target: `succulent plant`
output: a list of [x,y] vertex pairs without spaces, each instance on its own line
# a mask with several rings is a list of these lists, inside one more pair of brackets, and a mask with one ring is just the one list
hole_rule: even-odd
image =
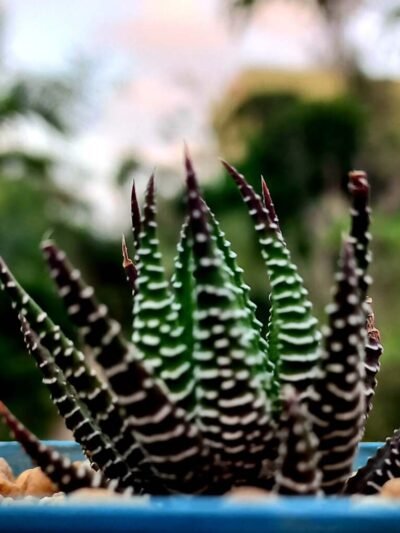
[[124,268],[133,300],[133,332],[131,341],[124,338],[119,324],[109,316],[107,307],[96,300],[93,288],[85,284],[80,274],[54,242],[46,240],[42,245],[44,256],[72,322],[77,326],[82,343],[81,349],[73,344],[21,287],[1,260],[0,278],[19,320],[27,349],[35,359],[56,406],[89,461],[92,468],[78,467],[39,441],[0,403],[0,414],[33,460],[66,492],[85,486],[103,486],[119,492],[162,494],[222,494],[235,485],[250,484],[265,487],[281,494],[309,494],[374,493],[391,477],[400,474],[400,440],[398,431],[365,467],[352,476],[352,464],[371,407],[382,348],[367,295],[370,279],[367,272],[371,257],[369,246],[369,186],[365,172],[350,172],[351,229],[343,241],[331,304],[327,308],[328,323],[321,333],[302,279],[292,262],[265,180],[262,180],[262,198],[229,163],[222,163],[235,182],[252,218],[270,284],[270,311],[267,328],[256,318],[256,309],[231,246],[201,195],[191,160],[186,152],[187,218],[183,223],[171,280],[166,279],[157,234],[155,187],[154,175],[149,180],[142,212],[133,186],[131,202],[135,256],[132,262],[124,239],[122,247]]

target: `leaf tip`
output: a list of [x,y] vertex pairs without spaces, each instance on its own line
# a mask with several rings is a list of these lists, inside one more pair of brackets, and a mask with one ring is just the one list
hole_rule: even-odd
[[368,194],[369,190],[369,183],[366,171],[358,170],[354,170],[349,172],[348,176],[349,178],[349,188],[351,193]]

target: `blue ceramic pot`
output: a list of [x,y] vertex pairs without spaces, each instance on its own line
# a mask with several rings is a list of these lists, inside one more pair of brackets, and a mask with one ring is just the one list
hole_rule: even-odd
[[[22,502],[0,507],[0,532],[16,531],[21,532],[35,531],[46,532],[113,532],[202,533],[217,533],[294,532],[378,532],[400,532],[400,503],[388,503],[382,500],[373,501],[358,499],[333,498],[325,499],[297,497],[272,499],[254,503],[233,501],[220,497],[166,497],[164,498],[140,499],[139,503],[99,502],[68,503],[51,506],[44,506]],[[32,466],[29,460],[16,442],[0,443],[0,456],[5,458],[16,473]],[[49,443],[75,460],[83,458],[77,443],[58,441]],[[361,445],[355,466],[361,466],[376,449],[378,443],[366,443]]]

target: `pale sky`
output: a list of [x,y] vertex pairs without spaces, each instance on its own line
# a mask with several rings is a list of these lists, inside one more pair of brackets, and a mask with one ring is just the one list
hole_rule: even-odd
[[[201,161],[204,172],[212,172],[217,153],[210,125],[210,106],[220,98],[230,81],[243,69],[252,66],[276,67],[301,69],[316,66],[324,55],[324,38],[315,12],[303,9],[294,1],[272,0],[241,28],[233,27],[223,7],[223,0],[46,0],[2,0],[6,15],[2,51],[3,61],[10,69],[48,73],[64,71],[81,58],[89,60],[94,67],[95,84],[91,85],[93,115],[82,125],[78,134],[68,146],[69,155],[95,175],[97,200],[101,200],[111,214],[117,201],[107,187],[107,179],[121,156],[131,153],[138,153],[150,167],[157,166],[175,168],[181,156],[182,140],[186,140]],[[384,38],[381,7],[391,0],[365,1],[366,6],[349,25],[353,41],[362,49],[362,61],[369,74],[400,77],[399,40]]]

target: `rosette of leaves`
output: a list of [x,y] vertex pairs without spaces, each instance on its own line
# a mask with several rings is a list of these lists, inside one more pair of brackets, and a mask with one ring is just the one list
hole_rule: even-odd
[[187,216],[182,226],[172,280],[166,279],[157,234],[155,179],[150,177],[142,210],[133,187],[131,202],[135,253],[133,262],[123,241],[124,266],[133,298],[132,339],[123,338],[120,325],[110,317],[106,306],[97,301],[93,290],[52,240],[42,243],[44,256],[71,319],[80,333],[81,343],[78,348],[16,282],[3,260],[0,267],[1,282],[20,321],[26,347],[34,358],[56,406],[92,466],[81,469],[39,441],[1,404],[0,413],[27,452],[61,489],[67,492],[83,486],[103,486],[121,492],[160,494],[221,494],[238,484],[251,484],[271,489],[280,494],[334,494],[377,490],[397,468],[398,434],[372,460],[352,478],[352,462],[370,410],[382,348],[365,302],[369,281],[369,186],[364,172],[350,172],[349,185],[352,201],[350,234],[343,239],[332,302],[327,310],[328,323],[321,333],[300,274],[293,263],[264,179],[261,198],[232,166],[222,163],[236,183],[253,221],[270,285],[270,313],[267,329],[256,317],[256,310],[232,248],[201,194],[190,158],[185,153]]

